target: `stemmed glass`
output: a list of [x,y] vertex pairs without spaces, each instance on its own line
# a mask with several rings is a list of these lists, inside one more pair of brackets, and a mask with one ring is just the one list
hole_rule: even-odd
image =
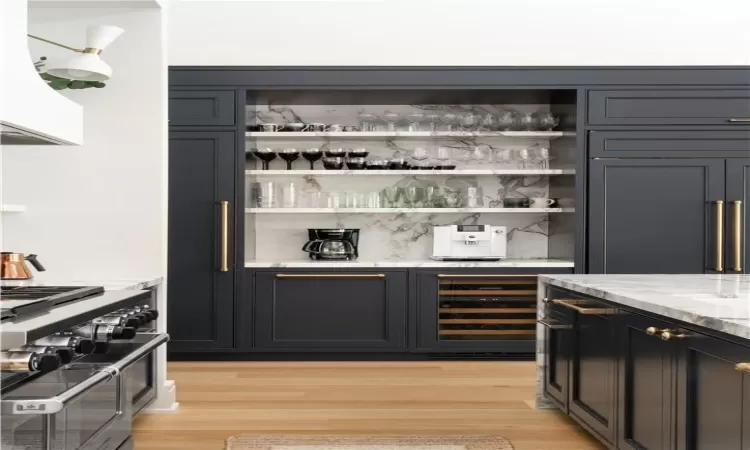
[[450,147],[438,147],[436,152],[435,159],[441,162],[440,167],[449,165],[450,160],[452,152]]
[[401,187],[394,186],[390,186],[383,189],[383,197],[387,203],[387,207],[396,208],[400,206],[400,202],[403,191]]
[[418,162],[414,166],[420,166],[422,161],[426,160],[429,156],[427,149],[422,147],[416,147],[411,150],[410,156],[414,160]]
[[464,131],[473,131],[476,127],[479,121],[478,116],[470,112],[465,114],[460,117],[460,124]]
[[559,123],[559,118],[555,116],[548,112],[547,113],[543,113],[539,115],[538,120],[540,129],[549,131],[554,129]]
[[314,162],[322,158],[323,154],[319,148],[306,148],[302,154],[303,158],[310,162],[310,170],[314,170]]
[[524,148],[525,149],[520,149],[518,153],[520,159],[522,163],[522,169],[526,169],[528,163],[530,159],[530,153],[528,149]]
[[519,117],[519,125],[521,129],[531,131],[536,129],[538,124],[538,120],[535,114],[530,113],[526,113]]
[[279,154],[280,157],[286,161],[287,170],[292,170],[292,163],[299,158],[300,154],[299,150],[295,148],[284,148]]
[[418,113],[411,113],[406,116],[408,123],[408,132],[416,132],[420,131],[420,123],[424,120],[425,114],[416,112]]
[[415,186],[408,186],[404,188],[404,198],[408,206],[412,208],[416,208],[424,199],[425,190],[423,187]]
[[360,123],[360,127],[361,131],[368,132],[375,131],[376,127],[377,116],[374,114],[366,112],[362,112],[358,114],[358,119]]
[[425,116],[425,121],[428,125],[428,128],[430,132],[434,132],[438,131],[438,124],[441,120],[441,116],[438,114],[434,113],[430,113]]
[[549,148],[545,147],[541,147],[539,150],[539,158],[542,163],[542,168],[545,169],[549,169],[549,162],[551,158],[549,150]]
[[508,111],[503,113],[497,117],[498,128],[504,131],[508,131],[514,129],[517,125],[518,118],[518,114],[512,111]]
[[459,118],[456,114],[449,113],[442,115],[442,122],[446,125],[445,130],[449,132],[455,131],[454,127],[458,124]]
[[471,150],[469,155],[472,160],[476,161],[480,161],[488,157],[489,153],[490,147],[486,145],[480,145],[478,146],[474,146]]
[[382,115],[382,119],[387,123],[387,131],[392,132],[397,132],[397,125],[401,117],[398,113],[387,111]]
[[257,148],[252,152],[256,157],[262,161],[262,170],[268,170],[270,161],[274,160],[277,155],[273,148]]
[[491,113],[487,113],[481,117],[480,122],[480,131],[489,131],[493,130],[496,126],[497,121],[495,116]]

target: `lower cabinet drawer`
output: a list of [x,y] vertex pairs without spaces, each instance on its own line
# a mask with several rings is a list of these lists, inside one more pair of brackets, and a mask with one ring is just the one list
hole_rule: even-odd
[[363,349],[406,350],[407,282],[407,271],[375,271],[360,270],[347,272],[325,271],[308,272],[288,271],[255,271],[254,295],[255,303],[254,326],[254,348],[259,349],[286,349],[290,351],[312,349],[318,351],[351,349],[358,351]]

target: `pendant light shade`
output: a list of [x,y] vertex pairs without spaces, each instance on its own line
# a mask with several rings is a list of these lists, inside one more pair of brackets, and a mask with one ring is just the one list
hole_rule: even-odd
[[73,80],[94,81],[106,81],[112,76],[112,68],[102,60],[99,54],[125,31],[120,27],[104,25],[104,26],[88,27],[87,32],[87,44],[85,49],[78,55],[67,61],[61,61],[49,66],[49,68],[45,71],[51,75],[66,78]]

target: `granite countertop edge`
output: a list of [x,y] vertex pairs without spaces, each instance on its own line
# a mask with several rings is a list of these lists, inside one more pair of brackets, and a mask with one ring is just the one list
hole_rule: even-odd
[[605,300],[613,303],[629,307],[656,315],[678,320],[704,328],[725,333],[745,339],[750,339],[750,318],[736,318],[722,317],[684,310],[677,307],[658,304],[630,297],[591,286],[580,284],[582,282],[560,279],[555,275],[539,275],[539,282],[544,283]]

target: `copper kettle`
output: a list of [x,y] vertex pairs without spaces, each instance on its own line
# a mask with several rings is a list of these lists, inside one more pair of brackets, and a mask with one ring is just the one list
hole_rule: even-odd
[[29,261],[36,270],[41,272],[46,270],[37,259],[37,255],[33,254],[26,256],[20,253],[4,252],[0,252],[0,279],[7,280],[22,280],[34,278],[32,274],[25,261]]

